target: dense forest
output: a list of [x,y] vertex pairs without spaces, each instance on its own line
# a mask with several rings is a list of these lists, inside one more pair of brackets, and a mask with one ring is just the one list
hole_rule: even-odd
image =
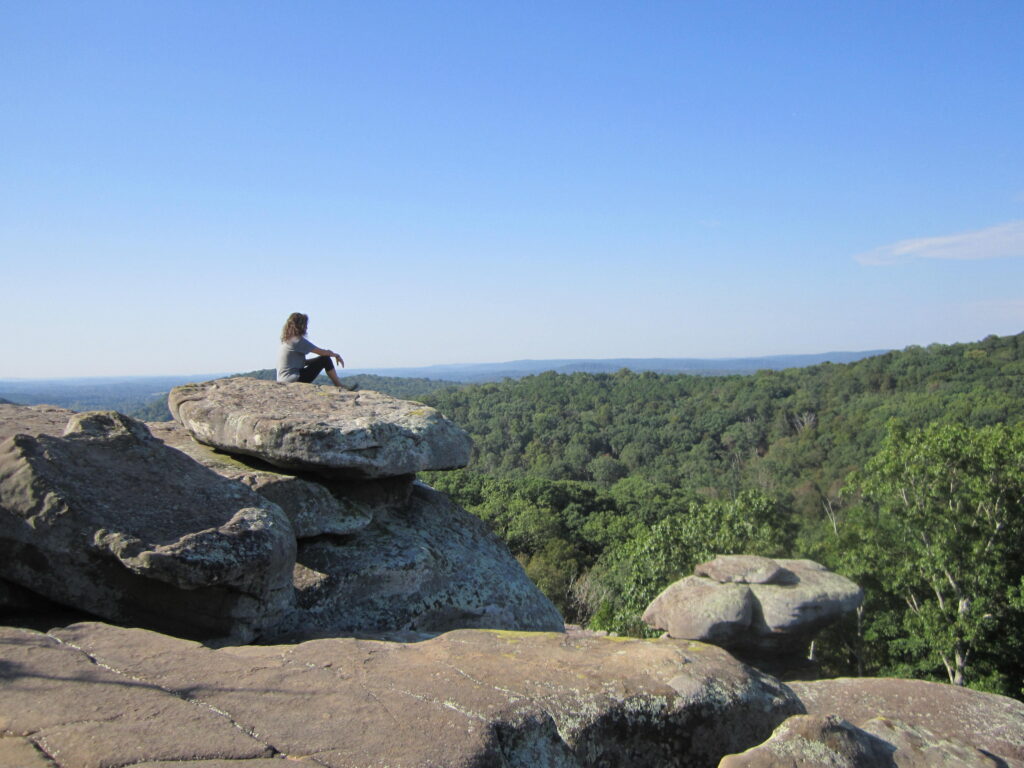
[[855,579],[868,593],[862,613],[818,642],[817,654],[828,673],[888,674],[945,680],[1021,697],[1024,678],[1024,334],[965,344],[913,347],[847,364],[829,364],[742,376],[704,377],[620,371],[613,374],[543,374],[515,381],[443,389],[419,397],[469,430],[475,441],[473,460],[465,471],[426,474],[428,481],[489,522],[568,619],[617,632],[642,634],[639,613],[660,590],[715,553],[754,553],[815,559]]

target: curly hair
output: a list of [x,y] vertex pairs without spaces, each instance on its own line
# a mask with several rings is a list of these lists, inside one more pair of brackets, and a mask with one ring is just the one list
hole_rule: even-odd
[[290,339],[304,337],[307,331],[308,317],[306,314],[295,312],[289,316],[282,330],[281,341],[287,341]]

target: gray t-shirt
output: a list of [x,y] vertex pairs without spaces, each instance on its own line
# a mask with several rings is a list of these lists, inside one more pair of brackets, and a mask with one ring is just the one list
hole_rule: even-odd
[[317,347],[304,336],[283,341],[280,346],[277,367],[277,382],[294,382],[299,380],[300,372],[305,363],[305,356]]

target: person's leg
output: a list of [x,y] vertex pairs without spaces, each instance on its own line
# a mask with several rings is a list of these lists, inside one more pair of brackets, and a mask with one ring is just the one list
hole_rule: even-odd
[[337,378],[334,372],[333,364],[330,358],[326,356],[318,356],[307,361],[301,370],[299,376],[299,381],[305,383],[311,383],[316,379],[320,372],[326,370],[328,376],[335,380]]

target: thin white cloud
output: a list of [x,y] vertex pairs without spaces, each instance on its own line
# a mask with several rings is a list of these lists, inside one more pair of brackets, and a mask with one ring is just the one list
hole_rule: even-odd
[[890,265],[914,259],[937,259],[972,260],[1017,257],[1024,257],[1024,221],[1015,221],[980,230],[944,236],[904,240],[859,254],[854,257],[859,263],[867,265]]

